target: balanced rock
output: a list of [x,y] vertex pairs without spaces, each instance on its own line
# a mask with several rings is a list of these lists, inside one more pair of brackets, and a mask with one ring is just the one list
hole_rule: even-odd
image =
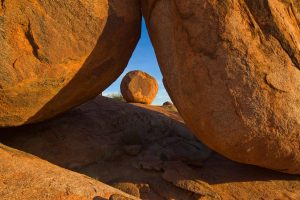
[[84,102],[100,93],[120,75],[125,67],[139,38],[141,17],[139,4],[138,0],[117,1],[105,0],[93,1],[95,0],[43,1],[9,0],[11,1],[2,1],[0,8],[0,127],[20,125],[44,120]]
[[123,96],[127,102],[136,103],[151,104],[155,97],[156,97],[158,90],[158,84],[155,78],[144,72],[136,70],[137,71],[132,71],[127,74],[126,75],[123,79],[121,83],[121,92]]
[[278,1],[252,0],[226,0],[222,1],[206,0],[166,1],[144,0],[142,4],[143,11],[154,47],[164,76],[164,83],[176,106],[187,124],[200,139],[211,148],[233,160],[277,170],[283,172],[300,174],[300,38],[300,5],[297,0]]

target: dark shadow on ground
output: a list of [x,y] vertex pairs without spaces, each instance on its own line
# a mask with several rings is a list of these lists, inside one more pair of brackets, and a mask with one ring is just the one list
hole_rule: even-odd
[[180,196],[184,199],[189,199],[191,194],[185,190],[180,189],[164,179],[164,174],[171,171],[177,179],[192,181],[196,180],[203,181],[214,188],[225,187],[228,192],[233,191],[238,187],[239,192],[246,192],[254,188],[257,194],[262,193],[257,188],[264,188],[264,193],[271,194],[272,190],[281,191],[296,190],[300,191],[300,175],[290,175],[254,166],[237,163],[213,152],[199,142],[184,125],[180,120],[180,116],[163,108],[129,104],[103,97],[97,98],[46,122],[16,128],[0,129],[0,142],[8,146],[30,153],[57,165],[78,172],[82,173],[106,183],[111,184],[119,182],[130,182],[139,185],[149,184],[152,192],[143,194],[143,198],[149,199],[172,198]]

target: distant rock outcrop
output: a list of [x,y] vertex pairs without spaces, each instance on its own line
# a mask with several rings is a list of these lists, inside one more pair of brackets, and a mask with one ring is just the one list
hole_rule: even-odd
[[187,124],[200,139],[211,148],[233,160],[241,162],[260,166],[288,173],[300,174],[300,28],[300,5],[299,0],[224,0],[220,1],[210,0],[201,0],[197,1],[187,0],[162,1],[150,0],[142,0],[142,9],[164,78],[165,85],[173,101]]
[[156,97],[158,90],[158,84],[155,78],[144,72],[136,70],[137,71],[132,71],[127,74],[126,75],[123,79],[121,83],[121,92],[123,96],[126,101],[132,103],[136,103],[151,104],[155,97]]
[[0,8],[0,127],[21,125],[39,121],[52,117],[86,101],[96,96],[114,81],[124,70],[140,36],[140,28],[141,16],[139,4],[139,0],[114,1],[108,0],[86,0],[50,1],[2,0]]
[[163,106],[173,106],[173,103],[169,101],[167,101],[163,103]]
[[171,111],[176,111],[177,113],[177,109],[173,103],[169,101],[168,101],[164,103],[163,104],[162,106],[167,109]]

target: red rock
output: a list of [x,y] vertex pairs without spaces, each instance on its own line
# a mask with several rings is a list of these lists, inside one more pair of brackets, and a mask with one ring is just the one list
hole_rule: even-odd
[[152,41],[164,76],[164,83],[173,101],[189,128],[209,147],[231,159],[239,162],[256,165],[292,174],[300,174],[300,77],[300,5],[298,0],[279,1],[251,0],[226,0],[222,1],[206,0],[194,1],[190,0],[182,1],[178,0],[170,1],[144,0],[142,4],[144,14]]
[[132,103],[136,103],[151,104],[154,99],[155,98],[158,91],[158,84],[155,78],[144,72],[140,71],[131,71],[124,77],[121,83],[121,92],[123,96],[126,101]]
[[0,47],[1,51],[0,56],[0,127],[21,125],[41,121],[57,115],[98,95],[120,75],[126,66],[140,35],[140,28],[141,14],[138,0],[114,1],[102,0],[96,1],[92,0],[42,1],[11,0],[7,1],[3,0],[0,9]]

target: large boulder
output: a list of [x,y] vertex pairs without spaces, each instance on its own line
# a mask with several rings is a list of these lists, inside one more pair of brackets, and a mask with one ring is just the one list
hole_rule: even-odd
[[44,120],[58,114],[95,96],[108,86],[120,75],[127,64],[139,38],[141,18],[139,0],[118,1],[112,0],[93,0],[45,1],[9,0],[11,1],[2,1],[0,8],[0,127],[20,125]]
[[144,0],[142,4],[143,12],[164,78],[164,83],[173,101],[187,124],[200,139],[211,148],[233,160],[245,163],[252,164],[288,173],[300,173],[300,37],[300,3],[295,0],[280,1],[254,0],[232,0],[216,1],[212,0],[186,1],[177,0],[171,1]]
[[155,98],[157,94],[158,90],[158,84],[155,78],[144,72],[137,70],[136,71],[132,71],[126,74],[121,83],[121,91],[122,95],[127,102],[136,103],[151,104]]

